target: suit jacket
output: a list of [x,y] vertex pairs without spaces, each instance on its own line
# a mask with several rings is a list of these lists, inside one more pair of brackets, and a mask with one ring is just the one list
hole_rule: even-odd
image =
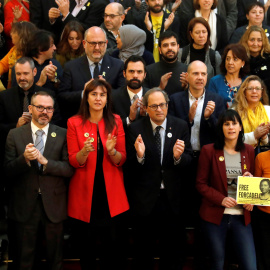
[[[181,181],[185,181],[181,177],[184,167],[190,163],[192,158],[191,155],[192,150],[190,145],[188,128],[186,123],[182,120],[169,115],[168,114],[162,165],[160,162],[155,143],[152,126],[148,116],[141,119],[133,123],[129,127],[127,151],[128,161],[130,170],[125,181],[129,181],[131,194],[130,203],[136,213],[146,216],[150,214],[154,207],[159,196],[161,182],[163,180],[172,211],[176,214],[180,213],[181,194],[184,190],[181,190]],[[145,145],[145,159],[143,164],[138,163],[136,152],[134,146],[134,142],[140,133]],[[173,148],[177,139],[183,140],[185,143],[185,150],[181,157],[181,161],[175,166],[173,155]]]
[[[219,0],[218,3],[217,7],[217,11],[219,15],[226,19],[227,30],[228,34],[228,39],[229,39],[233,31],[235,30],[237,22],[237,14],[238,16],[237,9],[237,0]],[[189,17],[190,15],[194,16],[194,12],[195,12],[193,5],[193,1],[191,0],[183,0],[180,6],[179,11],[179,17],[182,18],[186,18],[187,14]],[[182,48],[182,43],[181,46]]]
[[[127,122],[126,119],[129,115],[130,113],[130,109],[131,103],[129,95],[127,90],[127,86],[123,86],[123,87],[113,91],[112,96],[113,109],[114,113],[118,114],[121,117],[125,130],[127,126]],[[143,88],[143,96],[149,89],[147,88]]]
[[[80,105],[82,92],[84,88],[85,83],[89,81],[92,78],[87,57],[86,55],[66,63],[64,70],[63,78],[60,85],[59,90],[58,98],[61,112],[63,116],[66,120],[77,113]],[[125,84],[125,80],[123,76],[123,62],[117,59],[113,58],[106,54],[105,53],[102,63],[100,73],[104,77],[107,82],[111,84],[112,88],[117,89]]]
[[[103,15],[105,8],[109,1],[105,0],[89,0],[75,17],[70,13],[63,22],[62,20],[62,16],[58,18],[54,24],[50,24],[48,14],[51,7],[58,7],[54,0],[30,0],[30,19],[37,27],[41,29],[45,29],[54,33],[57,38],[57,42],[59,40],[60,34],[67,23],[72,20],[77,20],[81,23],[85,30],[93,26],[98,26],[102,23],[103,19],[102,15]],[[70,0],[70,11],[71,13],[76,5],[75,0]]]
[[[198,168],[197,173],[196,186],[197,190],[201,193],[202,197],[202,203],[200,209],[200,215],[203,220],[219,225],[221,222],[225,208],[221,204],[224,198],[228,196],[228,192],[226,170],[225,160],[220,160],[220,157],[224,157],[224,151],[215,149],[213,144],[210,144],[203,147],[200,154]],[[240,152],[241,156],[241,163],[242,175],[247,171],[254,175],[254,149],[252,146],[245,144],[245,148]],[[247,226],[250,222],[250,212],[244,209],[244,213],[245,223]]]
[[[146,26],[144,22],[145,18],[145,14],[141,14],[143,15],[139,15],[134,18],[135,22],[134,24],[146,32],[146,41],[144,45],[145,45],[146,50],[147,50],[153,53],[154,35],[153,30],[152,28],[150,32],[146,27]],[[178,34],[180,30],[179,19],[176,17],[175,17],[173,22],[170,26],[168,30],[171,30]],[[161,29],[160,30],[160,34],[165,31],[164,28],[164,24],[165,20],[169,17],[170,13],[169,11],[164,11]],[[152,20],[149,12],[149,18],[152,24]]]
[[[96,151],[90,152],[84,165],[79,164],[76,158],[77,153],[83,148],[86,139],[84,135],[86,132],[94,139],[93,144],[95,149],[97,149],[97,125],[93,124],[89,121],[83,124],[80,116],[74,116],[68,120],[67,142],[68,142],[69,159],[71,164],[76,170],[74,175],[71,180],[69,191],[68,214],[69,216],[89,223],[90,221],[92,202],[93,189],[94,185],[97,159],[97,155]],[[98,128],[104,151],[103,166],[104,179],[107,193],[107,196],[111,217],[113,217],[129,209],[129,207],[123,181],[123,177],[122,166],[126,159],[125,138],[122,122],[119,116],[115,115],[115,119],[117,126],[113,130],[111,134],[117,137],[117,143],[115,147],[116,150],[121,153],[122,158],[119,164],[114,164],[109,157],[106,146],[107,136],[105,133],[105,123],[103,118],[98,124]]]
[[[73,168],[69,165],[66,141],[66,130],[57,126],[50,124],[47,138],[43,155],[49,161],[44,171],[41,165],[39,169],[37,160],[30,161],[31,167],[27,164],[23,154],[25,150],[26,144],[33,143],[31,123],[18,128],[12,129],[8,135],[6,144],[5,163],[5,167],[6,173],[9,177],[8,185],[10,194],[10,201],[8,211],[8,217],[18,222],[26,222],[30,217],[38,201],[38,191],[40,187],[43,205],[47,216],[51,222],[56,223],[63,221],[67,217],[66,186],[64,182],[64,177],[71,177],[73,173]],[[53,132],[57,136],[52,136]]]
[[[205,93],[205,97],[203,106],[202,111],[200,125],[200,132],[199,136],[200,140],[200,145],[201,147],[206,144],[213,143],[215,140],[216,131],[215,128],[220,114],[226,109],[225,104],[223,98],[218,95],[206,90]],[[189,130],[191,135],[191,130],[192,124],[190,124],[188,116],[190,107],[189,102],[189,91],[185,91],[174,94],[170,97],[169,108],[169,114],[173,115],[182,119],[188,124]],[[207,121],[204,117],[204,111],[206,107],[208,101],[215,101],[215,109],[213,113]]]

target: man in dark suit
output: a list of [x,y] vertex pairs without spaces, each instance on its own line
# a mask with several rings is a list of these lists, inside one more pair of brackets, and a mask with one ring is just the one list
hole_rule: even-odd
[[181,183],[184,179],[181,176],[183,168],[190,163],[192,151],[189,140],[189,134],[187,125],[183,120],[167,115],[168,97],[166,93],[158,88],[154,88],[146,92],[143,99],[143,104],[147,112],[148,116],[141,119],[130,125],[130,132],[128,138],[128,145],[127,149],[128,161],[132,166],[127,179],[130,181],[131,189],[130,205],[134,215],[134,222],[136,249],[136,257],[138,265],[136,269],[153,269],[152,261],[156,238],[159,239],[160,247],[161,269],[181,269],[181,258],[183,257],[184,233],[181,196],[185,191],[181,189]]
[[14,269],[32,269],[37,245],[38,233],[41,228],[46,238],[47,258],[48,265],[46,269],[62,269],[63,220],[67,217],[66,206],[66,186],[64,182],[64,177],[71,177],[73,173],[73,168],[69,165],[66,141],[66,130],[49,123],[53,115],[54,103],[52,96],[45,92],[37,92],[32,96],[29,111],[32,115],[31,123],[24,125],[9,132],[6,143],[5,164],[4,164],[6,172],[9,177],[8,184],[8,188],[10,195],[10,201],[8,210],[9,226],[9,238],[13,253]]
[[143,87],[142,86],[146,75],[145,66],[145,62],[143,58],[139,56],[131,56],[125,61],[123,74],[126,79],[126,85],[118,89],[113,91],[112,96],[113,106],[113,110],[116,114],[120,115],[125,129],[133,122],[138,119],[146,113],[142,103],[143,94],[144,95],[148,89]]
[[92,78],[104,78],[107,82],[111,84],[112,88],[116,89],[124,85],[125,81],[123,75],[123,62],[117,59],[113,58],[106,54],[107,42],[105,31],[98,27],[92,27],[87,30],[85,34],[85,40],[83,40],[86,55],[69,62],[65,66],[63,77],[59,89],[59,96],[58,94],[60,108],[64,119],[66,119],[76,114],[79,108],[84,87]]
[[62,0],[58,1],[52,0],[30,0],[30,19],[37,27],[53,32],[56,36],[56,41],[58,42],[62,31],[64,27],[69,21],[73,20],[77,20],[81,23],[85,30],[93,26],[98,26],[102,23],[104,10],[106,6],[109,2],[108,0],[84,0],[80,1],[76,0]]

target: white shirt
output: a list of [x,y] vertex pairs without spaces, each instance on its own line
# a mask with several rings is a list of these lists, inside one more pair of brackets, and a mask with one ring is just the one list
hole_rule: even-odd
[[[95,63],[92,61],[87,57],[88,61],[91,74],[91,75],[93,79],[94,75]],[[100,71],[103,59],[103,58],[99,61],[98,65],[99,67],[99,71]]]
[[192,96],[191,92],[189,90],[189,102],[190,108],[196,100],[198,100],[198,103],[195,116],[193,122],[193,124],[191,128],[191,138],[190,140],[192,148],[194,151],[198,151],[201,149],[200,144],[200,123],[202,114],[203,106],[205,98],[205,91],[202,96],[201,96],[197,99],[196,98]]
[[72,12],[70,13],[75,17],[76,17],[85,4],[89,1],[87,0],[81,0],[79,4],[79,0],[75,0],[77,4],[74,8]]

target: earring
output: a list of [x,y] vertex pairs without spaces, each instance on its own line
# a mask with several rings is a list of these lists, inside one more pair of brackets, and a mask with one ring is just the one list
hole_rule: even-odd
[[243,67],[244,66],[240,67],[243,68]]

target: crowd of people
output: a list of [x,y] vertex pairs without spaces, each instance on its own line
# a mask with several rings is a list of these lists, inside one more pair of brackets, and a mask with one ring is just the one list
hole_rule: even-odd
[[[77,248],[82,270],[96,269],[98,256],[100,269],[127,269],[128,233],[132,230],[134,269],[147,270],[154,269],[154,255],[159,255],[159,270],[182,270],[186,259],[186,226],[195,228],[195,269],[223,270],[228,249],[233,251],[233,263],[245,270],[270,270],[270,264],[270,211],[269,150],[255,156],[255,149],[269,145],[270,122],[269,92],[270,88],[270,0],[120,0],[0,0],[0,167],[2,178],[0,185],[0,220],[7,219],[8,227],[9,255],[13,262],[9,267],[16,270],[39,269],[38,243],[45,238],[47,269],[58,270],[63,269],[63,244],[65,223]],[[256,206],[252,204],[238,204],[236,195],[239,176],[264,178],[260,181],[260,199],[269,206]],[[208,262],[201,263],[202,255],[209,258]]]

